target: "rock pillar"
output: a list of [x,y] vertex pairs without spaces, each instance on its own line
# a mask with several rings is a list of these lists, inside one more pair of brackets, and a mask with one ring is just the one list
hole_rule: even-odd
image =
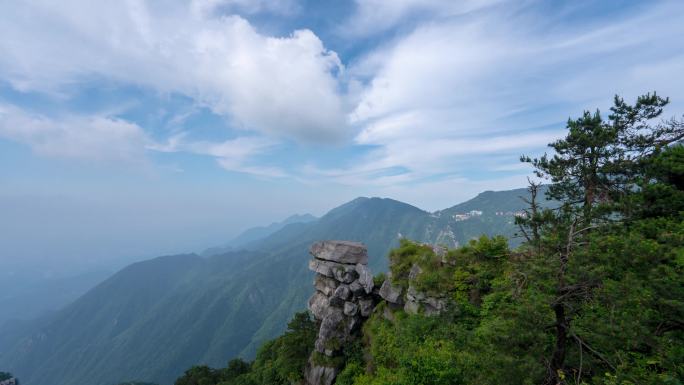
[[367,266],[368,260],[367,249],[363,244],[345,241],[322,241],[311,245],[310,252],[313,258],[309,263],[309,268],[317,273],[314,280],[315,292],[308,302],[308,306],[315,319],[320,321],[320,328],[314,351],[307,366],[305,375],[308,385],[331,385],[340,369],[336,367],[334,358],[340,355],[345,343],[349,342],[353,333],[358,330],[364,318],[369,316],[373,309],[373,277]]

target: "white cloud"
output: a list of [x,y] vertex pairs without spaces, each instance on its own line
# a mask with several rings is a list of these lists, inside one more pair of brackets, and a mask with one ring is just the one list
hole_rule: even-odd
[[356,11],[343,26],[340,31],[347,36],[364,36],[383,32],[412,17],[432,19],[461,15],[494,5],[505,0],[462,0],[458,1],[444,0],[356,0]]
[[192,14],[196,16],[205,17],[209,17],[218,14],[233,12],[249,14],[264,13],[271,13],[289,15],[300,11],[299,4],[294,0],[281,0],[277,1],[261,0],[193,0],[190,7]]
[[227,170],[232,171],[265,177],[284,177],[289,175],[286,172],[276,167],[267,167],[254,164],[253,158],[264,153],[277,145],[275,141],[262,137],[240,137],[220,142],[194,141],[186,140],[186,133],[180,133],[169,138],[165,144],[154,143],[147,146],[148,149],[161,152],[183,152],[210,156],[215,158],[218,165]]
[[0,105],[0,137],[26,144],[37,154],[43,156],[85,159],[89,160],[112,161],[141,162],[144,158],[144,147],[148,140],[147,136],[141,128],[135,124],[120,119],[100,116],[67,116],[56,119],[29,113],[16,107],[8,105]]
[[238,127],[277,136],[283,136],[312,141],[331,141],[350,136],[346,122],[343,97],[338,90],[338,76],[344,68],[335,53],[326,49],[318,37],[309,30],[296,31],[287,37],[271,37],[260,34],[244,19],[238,16],[215,16],[205,11],[226,2],[196,2],[190,8],[174,3],[165,3],[165,8],[134,0],[101,3],[73,0],[58,2],[46,1],[0,3],[0,53],[0,77],[18,89],[58,92],[67,92],[74,83],[84,82],[98,77],[151,88],[163,92],[180,93],[193,98],[233,121]]
[[[562,13],[535,13],[534,1],[473,0],[464,2],[403,0],[393,1],[358,1],[357,12],[342,25],[361,35],[346,34],[349,39],[395,29],[376,46],[347,67],[311,30],[300,30],[283,37],[265,36],[243,18],[225,13],[291,12],[297,5],[256,0],[196,0],[185,6],[175,2],[163,8],[137,0],[101,3],[67,0],[58,4],[45,1],[0,3],[0,34],[0,77],[22,90],[69,92],[75,84],[94,77],[147,87],[162,93],[179,93],[193,98],[199,108],[206,107],[232,121],[235,127],[250,131],[239,138],[217,143],[187,141],[185,136],[172,137],[165,145],[147,143],[148,148],[160,151],[180,151],[213,156],[224,169],[266,176],[293,176],[309,182],[318,178],[345,184],[383,186],[422,183],[427,180],[484,173],[522,170],[515,167],[519,153],[537,153],[562,132],[565,117],[577,115],[585,108],[605,107],[615,92],[630,98],[652,88],[683,101],[681,69],[684,32],[676,15],[683,10],[680,2],[658,2],[642,12],[597,18],[600,22],[566,22]],[[301,172],[272,166],[262,161],[284,136],[309,141],[334,141],[352,137],[356,146],[335,167],[324,169],[315,165],[316,156]],[[183,122],[183,113],[173,121]]]
[[275,141],[263,137],[249,136],[239,137],[221,142],[195,141],[186,140],[186,133],[183,132],[172,136],[163,143],[153,141],[140,126],[125,120],[104,115],[70,115],[51,117],[28,112],[15,106],[0,104],[0,137],[27,145],[38,155],[48,157],[70,158],[90,161],[123,162],[139,164],[146,161],[146,150],[171,153],[181,152],[214,157],[219,166],[227,170],[263,177],[284,177],[288,174],[275,167],[268,167],[254,164],[254,157],[261,155],[276,145]]
[[[644,12],[613,17],[610,23],[566,23],[553,13],[543,17],[518,4],[508,4],[454,19],[435,16],[428,22],[423,22],[407,34],[380,47],[347,68],[350,76],[370,79],[360,93],[350,120],[360,129],[355,142],[374,148],[362,161],[365,166],[350,166],[349,173],[337,172],[345,182],[378,183],[377,174],[381,170],[405,170],[404,174],[392,176],[392,180],[417,183],[431,176],[446,175],[474,175],[512,169],[521,153],[538,153],[544,151],[547,143],[562,135],[566,117],[580,114],[583,109],[606,108],[616,92],[630,98],[653,89],[683,101],[684,95],[676,67],[681,67],[684,32],[677,18],[670,16],[682,12],[681,3],[664,2],[655,4]],[[395,7],[398,14],[419,6],[410,1],[387,4],[363,3],[369,7],[378,7],[373,14],[384,15],[379,9],[383,7]],[[425,6],[432,4],[441,16],[456,12],[443,2],[427,2]]]
[[249,174],[257,177],[272,178],[283,178],[290,177],[290,174],[280,168],[276,167],[253,166],[247,165],[224,158],[219,158],[217,161],[220,166],[226,170]]
[[303,178],[310,181],[324,180],[346,185],[360,185],[380,187],[423,184],[437,176],[441,179],[456,179],[461,180],[468,171],[491,172],[505,171],[520,174],[529,173],[529,168],[519,167],[518,158],[522,152],[534,151],[561,136],[561,131],[525,132],[515,136],[493,136],[485,138],[433,139],[428,138],[410,137],[389,140],[350,166],[331,169],[322,169],[310,165],[302,169]]

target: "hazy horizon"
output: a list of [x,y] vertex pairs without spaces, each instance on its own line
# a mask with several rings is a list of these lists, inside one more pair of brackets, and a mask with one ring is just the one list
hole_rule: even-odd
[[482,191],[524,187],[530,170],[517,162],[520,154],[540,155],[563,130],[567,118],[598,107],[606,114],[614,93],[630,100],[651,89],[671,99],[666,116],[680,115],[684,109],[683,36],[680,18],[684,5],[676,1],[640,2],[636,1],[551,3],[542,1],[390,2],[241,1],[199,0],[161,5],[137,1],[98,4],[74,0],[55,5],[44,1],[3,3],[0,7],[0,189],[0,265],[91,267],[166,254],[197,251],[227,241],[244,229],[281,220],[293,214],[321,214],[358,196],[390,197],[432,212],[462,202]]
[[[5,237],[9,240],[4,246],[22,251],[13,254],[7,253],[8,259],[0,258],[0,267],[7,268],[5,274],[14,275],[13,269],[21,270],[43,268],[44,278],[60,278],[96,271],[109,271],[120,268],[130,263],[166,255],[190,253],[200,253],[208,248],[225,245],[246,230],[257,227],[262,227],[281,222],[292,216],[309,214],[318,217],[341,205],[358,198],[377,198],[373,196],[364,196],[360,195],[314,211],[286,213],[273,219],[268,216],[249,218],[242,217],[247,221],[238,223],[222,222],[222,218],[203,218],[203,222],[211,232],[202,236],[189,235],[181,222],[178,226],[156,227],[154,237],[150,239],[150,232],[139,234],[123,220],[138,215],[142,218],[148,217],[139,213],[107,211],[103,202],[74,202],[65,197],[26,197],[2,200],[0,210],[8,215],[32,205],[41,207],[41,218],[26,217],[2,230]],[[120,222],[106,224],[119,231],[117,238],[107,236],[87,240],[89,226],[95,223],[100,215]],[[474,197],[483,190],[466,198],[432,210],[413,205],[418,208],[430,212],[448,208]],[[71,222],[68,231],[59,232],[59,225],[66,221]],[[84,203],[89,204],[88,211],[71,211],[76,207],[81,208]],[[78,229],[81,238],[74,242],[72,229]],[[158,215],[163,215],[162,210],[170,207],[156,207]],[[42,245],[30,247],[32,241],[40,241]],[[41,220],[53,218],[52,222],[36,223]],[[121,248],[120,244],[128,242],[133,245]],[[177,239],[169,243],[174,234]],[[22,249],[22,245],[30,246]],[[392,197],[377,197],[393,199]]]

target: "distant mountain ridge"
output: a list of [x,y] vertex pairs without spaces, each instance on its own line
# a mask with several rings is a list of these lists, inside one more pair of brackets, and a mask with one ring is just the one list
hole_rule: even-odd
[[[214,366],[224,366],[227,360],[238,355],[251,358],[262,342],[280,333],[293,313],[304,308],[311,291],[312,274],[307,269],[309,244],[322,239],[346,239],[365,243],[369,251],[369,266],[374,274],[387,270],[387,252],[397,245],[400,237],[452,246],[482,234],[514,234],[513,215],[525,205],[518,197],[526,194],[525,188],[502,192],[485,192],[467,202],[433,213],[389,198],[359,198],[331,210],[320,219],[286,224],[264,237],[250,240],[242,245],[243,250],[206,257],[187,255],[163,257],[130,265],[96,287],[67,307],[49,318],[17,330],[12,336],[0,330],[0,368],[12,371],[27,385],[106,385],[129,379],[169,384],[185,369],[194,364],[204,363]],[[471,211],[482,212],[463,219],[459,216]]]
[[259,226],[247,229],[234,238],[225,245],[208,248],[200,254],[204,256],[209,256],[222,254],[239,248],[249,243],[266,237],[276,232],[289,224],[298,223],[308,223],[319,219],[310,214],[295,214],[279,222],[274,222],[266,226]]

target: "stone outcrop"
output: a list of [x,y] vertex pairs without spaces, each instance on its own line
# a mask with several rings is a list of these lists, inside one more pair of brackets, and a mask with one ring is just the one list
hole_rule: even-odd
[[388,272],[386,278],[380,289],[379,295],[386,301],[391,304],[403,305],[404,301],[403,296],[403,287],[393,284],[391,280],[392,276],[391,272]]
[[311,246],[310,253],[320,260],[325,260],[345,264],[354,264],[359,263],[365,265],[368,263],[367,249],[363,244],[355,242],[343,241],[324,241],[315,243]]
[[404,305],[404,312],[411,314],[417,314],[422,311],[423,314],[427,316],[436,315],[440,314],[446,307],[446,299],[440,297],[430,296],[416,290],[413,284],[410,284],[406,294],[406,301]]
[[326,384],[328,385],[333,384],[336,377],[338,373],[338,369],[331,367],[316,365],[312,362],[314,360],[310,359],[306,370],[305,377],[307,384]]
[[308,385],[329,385],[333,383],[339,369],[329,364],[332,358],[340,354],[345,343],[349,342],[362,323],[363,319],[370,315],[374,307],[372,293],[374,288],[373,277],[367,266],[368,260],[367,249],[363,244],[345,241],[322,241],[311,245],[310,252],[314,258],[309,263],[309,268],[317,273],[314,280],[315,292],[309,300],[308,306],[315,319],[320,321],[320,327],[314,350],[306,369],[305,376]]
[[413,314],[421,313],[427,316],[438,315],[447,307],[447,300],[441,297],[431,296],[426,293],[421,292],[416,288],[415,281],[422,272],[422,270],[418,264],[413,264],[408,277],[408,286],[405,291],[401,286],[392,283],[392,274],[388,273],[386,279],[380,289],[379,294],[387,303],[388,307],[384,314],[384,317],[391,320],[392,316],[390,310],[402,308],[406,313]]

